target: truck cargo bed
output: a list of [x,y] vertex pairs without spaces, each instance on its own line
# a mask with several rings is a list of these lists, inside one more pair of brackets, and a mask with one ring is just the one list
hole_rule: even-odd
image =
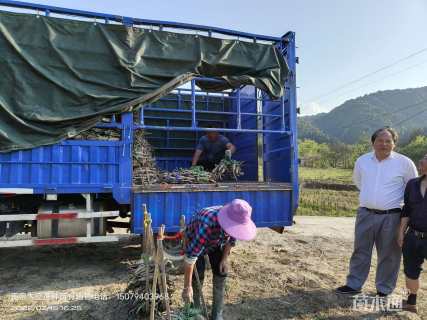
[[[200,36],[216,43],[223,41],[232,47],[240,48],[243,42],[254,42],[250,46],[265,46],[282,65],[279,79],[283,94],[271,94],[265,78],[254,78],[258,73],[260,65],[255,60],[244,67],[239,60],[231,74],[211,71],[204,73],[198,70],[196,78],[186,77],[168,87],[168,92],[152,94],[148,100],[134,99],[127,92],[123,99],[132,99],[124,109],[108,109],[94,128],[97,134],[86,132],[73,136],[81,130],[76,126],[64,140],[53,145],[38,144],[36,148],[0,153],[0,234],[17,234],[30,228],[37,235],[37,220],[48,218],[52,220],[65,219],[70,216],[80,219],[75,211],[59,217],[59,206],[65,205],[71,208],[84,206],[86,211],[95,214],[108,211],[117,213],[122,217],[131,215],[131,231],[140,235],[143,231],[143,203],[148,206],[155,230],[165,223],[166,231],[178,231],[180,216],[185,214],[187,222],[195,212],[205,207],[224,204],[236,198],[246,199],[253,208],[253,219],[258,227],[277,227],[290,226],[298,204],[298,151],[296,77],[295,32],[289,31],[281,37],[259,35],[207,26],[141,19],[6,0],[0,0],[0,12],[7,11],[33,13],[27,17],[18,14],[23,21],[54,21],[62,29],[58,22],[82,25],[80,21],[90,19],[90,23],[84,25],[94,30],[111,28],[126,36],[140,29],[140,36],[153,32],[169,36],[175,34],[188,33],[187,37]],[[183,185],[161,184],[145,186],[146,182],[160,182],[159,175],[165,171],[178,171],[191,167],[194,151],[201,137],[207,132],[221,132],[237,149],[232,158],[243,163],[239,182],[224,182],[212,184],[189,184]],[[33,43],[34,61],[38,63],[38,72],[52,69],[52,59],[38,59],[40,52],[50,53],[51,46],[43,46],[24,37],[14,37],[25,49],[27,40]],[[165,50],[165,57],[185,67],[189,59],[177,59],[175,53],[168,57]],[[97,51],[91,53],[116,61],[107,45],[103,55]],[[1,92],[10,100],[23,98],[14,94],[14,85],[10,90]],[[248,72],[246,80],[239,84],[229,76],[235,73],[238,77]],[[55,71],[67,70],[71,67],[58,60]],[[91,242],[91,218],[87,218],[86,236]],[[52,94],[45,99],[49,101],[64,94],[61,88],[56,95]],[[55,204],[49,212],[43,212],[45,202]],[[31,224],[26,224],[21,215],[31,214]],[[61,36],[60,47],[67,47],[68,39]],[[97,115],[106,110],[99,105],[90,103],[89,107],[98,106]],[[93,97],[86,94],[79,107]],[[11,62],[18,63],[23,55],[17,55]],[[221,50],[213,49],[212,54],[221,56]],[[16,78],[10,71],[4,78]],[[24,72],[21,78],[27,86],[27,79]],[[82,63],[74,59],[73,68]],[[76,80],[71,74],[72,83],[60,84],[69,86]],[[123,103],[122,99],[112,99],[116,103]],[[165,75],[159,72],[160,83]],[[74,37],[71,29],[67,37]],[[72,86],[65,91],[74,92]],[[106,41],[103,35],[99,43]],[[4,47],[10,49],[7,40]],[[106,26],[112,22],[119,25]],[[52,241],[65,241],[60,238]]]
[[133,188],[132,233],[143,234],[143,204],[146,204],[152,218],[152,225],[155,230],[165,223],[167,231],[179,231],[180,216],[185,214],[187,222],[195,212],[205,207],[215,205],[222,205],[236,198],[240,198],[249,202],[253,208],[252,218],[258,227],[292,226],[292,212],[291,205],[292,185],[287,183],[275,183],[246,182],[242,183],[231,183],[180,185],[155,185]]

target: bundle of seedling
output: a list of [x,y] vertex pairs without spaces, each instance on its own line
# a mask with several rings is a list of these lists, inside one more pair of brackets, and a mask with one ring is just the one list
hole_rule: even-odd
[[207,320],[207,318],[203,316],[202,311],[198,309],[193,308],[191,305],[185,305],[182,309],[175,311],[172,312],[171,319],[174,320]]
[[165,261],[163,248],[164,230],[164,225],[161,226],[155,241],[151,224],[151,217],[147,210],[144,204],[144,220],[143,251],[140,260],[132,268],[125,294],[127,294],[129,306],[129,319],[140,319],[142,316],[151,320],[158,319],[166,311],[166,319],[171,319],[170,298],[174,290],[173,282],[169,276],[174,269],[172,262]]
[[242,171],[242,165],[243,163],[244,162],[230,159],[223,158],[218,165],[216,165],[212,172],[213,179],[216,181],[221,181],[227,179],[234,179],[236,182],[240,176],[244,174]]
[[156,165],[155,159],[153,155],[152,147],[149,142],[145,139],[144,132],[143,130],[136,130],[134,134],[133,157],[133,185],[148,185],[155,184],[161,182],[160,177],[160,172]]
[[121,137],[120,135],[120,131],[116,129],[98,128],[92,128],[90,129],[85,131],[73,137],[73,139],[78,140],[96,140],[115,141],[119,141]]
[[[129,305],[128,319],[148,319],[152,320],[156,319],[179,320],[203,320],[202,311],[194,308],[190,305],[186,305],[184,308],[171,311],[171,295],[175,291],[174,282],[174,276],[179,272],[174,262],[182,262],[183,256],[179,253],[173,256],[164,251],[163,242],[167,238],[179,243],[179,247],[183,248],[183,241],[182,236],[185,226],[185,218],[183,215],[180,222],[181,230],[176,236],[165,236],[164,232],[165,228],[163,224],[159,229],[156,240],[154,238],[151,216],[144,203],[143,207],[144,213],[144,224],[143,251],[140,259],[136,264],[132,265],[127,288],[123,294],[127,298],[126,300]],[[207,314],[206,307],[204,312]]]
[[180,168],[175,170],[171,172],[162,172],[160,176],[160,180],[162,183],[177,184],[200,184],[215,183],[216,181],[211,173],[204,170],[202,166],[194,166],[188,169],[184,168]]

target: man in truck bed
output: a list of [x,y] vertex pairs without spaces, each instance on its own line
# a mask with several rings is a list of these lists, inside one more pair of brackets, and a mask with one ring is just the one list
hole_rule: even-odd
[[[210,171],[214,169],[216,164],[219,164],[224,157],[231,158],[231,155],[235,152],[236,148],[229,140],[229,139],[215,131],[208,131],[205,135],[201,137],[194,153],[192,161],[192,166],[201,165],[205,170]],[[214,125],[209,125],[208,128],[214,128]]]

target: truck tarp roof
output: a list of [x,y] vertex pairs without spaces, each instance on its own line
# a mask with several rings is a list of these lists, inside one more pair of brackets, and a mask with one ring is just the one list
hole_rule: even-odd
[[[195,77],[213,77],[225,80],[225,85],[215,84],[215,89],[237,88],[242,85],[253,85],[265,91],[273,98],[282,97],[284,84],[288,71],[287,64],[278,50],[272,45],[214,38],[191,34],[184,34],[130,27],[17,13],[0,12],[0,152],[30,148],[54,143],[88,129],[96,124],[105,115],[133,110],[142,104],[154,102],[172,90]],[[213,89],[206,83],[200,83],[199,87]]]

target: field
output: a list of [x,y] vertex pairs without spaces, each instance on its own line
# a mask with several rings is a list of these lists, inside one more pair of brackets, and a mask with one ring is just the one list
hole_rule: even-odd
[[354,216],[358,203],[358,192],[354,190],[351,178],[353,171],[344,169],[317,169],[301,167],[299,172],[300,176],[300,199],[298,215],[334,216]]
[[[268,229],[259,229],[256,240],[247,243],[239,242],[230,257],[230,275],[226,293],[225,320],[363,320],[422,319],[422,315],[427,314],[427,285],[423,280],[418,300],[421,317],[401,311],[385,312],[374,308],[372,295],[375,291],[374,281],[376,258],[374,253],[371,272],[363,292],[369,296],[367,305],[354,308],[354,299],[336,295],[333,290],[344,283],[353,244],[354,218],[334,217],[310,217],[296,216],[296,223],[282,235]],[[140,249],[138,242],[123,241],[113,244],[79,245],[60,247],[43,247],[2,249],[2,257],[0,277],[0,320],[128,320],[126,297],[119,294],[124,290],[129,274],[127,268],[128,263],[139,259]],[[180,295],[183,282],[181,275],[175,281],[177,291],[172,296],[174,309],[182,306]],[[206,285],[204,292],[209,306],[212,300],[210,272],[207,272]],[[401,273],[395,295],[401,298],[404,281]]]
[[321,180],[321,181],[338,183],[347,184],[352,184],[352,170],[348,169],[331,168],[323,169],[316,168],[300,167],[299,170],[299,174],[300,180]]

